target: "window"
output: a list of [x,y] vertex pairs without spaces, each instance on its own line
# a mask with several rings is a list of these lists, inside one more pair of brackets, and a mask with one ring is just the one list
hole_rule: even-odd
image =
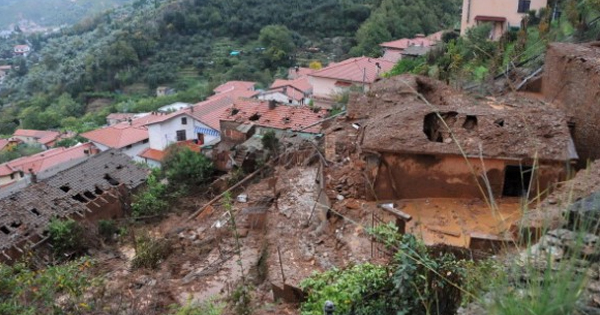
[[146,139],[141,142],[144,144],[145,144],[149,142],[149,139]]
[[176,130],[176,135],[177,141],[185,141],[186,139],[186,131],[184,130],[178,130],[177,132]]
[[530,9],[531,0],[519,0],[518,3],[518,13],[527,13]]
[[15,177],[14,174],[11,174],[10,177],[12,181]]
[[127,149],[131,149],[132,147],[132,145],[128,145],[124,148]]
[[183,117],[182,119],[181,117],[181,124],[183,125],[187,125],[187,117]]

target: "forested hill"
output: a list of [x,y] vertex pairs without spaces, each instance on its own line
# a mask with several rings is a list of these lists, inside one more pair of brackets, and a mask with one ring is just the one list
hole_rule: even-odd
[[15,23],[22,19],[28,20],[43,26],[59,26],[65,24],[71,25],[78,22],[84,15],[97,13],[131,1],[129,0],[34,0],[0,0],[0,29],[6,28],[10,24]]
[[[230,79],[254,80],[266,85],[278,74],[284,73],[286,67],[296,64],[306,65],[314,59],[324,63],[354,55],[374,55],[379,52],[378,43],[400,37],[413,36],[417,33],[429,34],[455,25],[459,18],[459,0],[443,1],[433,0],[138,0],[133,3],[84,20],[60,33],[45,37],[34,36],[29,39],[35,50],[26,60],[13,59],[13,64],[22,66],[9,76],[2,89],[2,101],[7,104],[0,115],[0,135],[15,128],[19,118],[24,128],[56,128],[73,126],[73,118],[64,121],[66,117],[79,117],[97,108],[87,106],[90,99],[100,96],[114,100],[110,110],[150,110],[157,102],[147,102],[142,105],[136,99],[150,96],[157,85],[167,85],[177,88],[181,101],[198,101],[211,87]],[[307,48],[319,48],[319,53]]]

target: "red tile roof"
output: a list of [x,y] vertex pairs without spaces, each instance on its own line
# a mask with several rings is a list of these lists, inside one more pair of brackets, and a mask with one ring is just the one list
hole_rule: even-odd
[[392,69],[395,63],[384,60],[366,57],[360,57],[358,58],[352,58],[329,66],[313,73],[309,76],[329,78],[346,81],[362,83],[363,81],[367,83],[372,83],[377,79],[379,75],[384,73]]
[[131,123],[125,122],[106,127],[81,134],[81,136],[94,142],[99,143],[108,147],[118,149],[148,139],[149,135],[147,130],[144,124],[151,120],[146,118],[149,116],[145,116],[132,121]]
[[14,134],[14,136],[26,137],[37,138],[35,139],[40,139],[44,138],[47,139],[51,137],[54,137],[54,139],[58,138],[61,134],[58,132],[53,131],[37,130],[21,129],[17,129]]
[[295,79],[299,78],[304,77],[316,71],[316,70],[309,68],[301,67],[297,67],[299,68],[290,68],[288,71],[288,78],[291,79]]
[[253,90],[256,83],[255,82],[245,81],[229,81],[223,84],[222,84],[214,89],[213,91],[218,94],[221,93],[229,92],[235,90]]
[[8,145],[10,141],[7,139],[0,139],[0,151],[1,151]]
[[207,100],[203,102],[198,103],[193,106],[193,112],[190,113],[194,118],[212,128],[218,131],[220,130],[220,118],[227,109],[231,107],[234,103],[234,99],[225,95],[220,97],[214,97]]
[[147,148],[139,154],[140,157],[145,158],[152,160],[161,162],[164,158],[167,152],[163,151],[149,148]]
[[[165,150],[159,150],[148,148],[141,152],[138,156],[156,161],[161,162],[163,161],[166,155],[167,151]],[[201,152],[201,146],[197,144],[192,140],[177,142],[174,145],[182,147],[187,147],[191,150],[195,152]]]
[[[273,109],[269,109],[269,101],[247,100],[237,100],[234,105],[226,110],[221,119],[227,121],[234,121],[242,123],[251,123],[259,126],[283,130],[290,129],[294,131],[298,131],[327,117],[327,111],[323,109],[316,112],[307,107],[283,106],[277,106]],[[322,127],[317,125],[302,132],[319,133]],[[234,107],[238,111],[234,116],[231,112]],[[258,119],[250,120],[251,116],[254,118],[259,115]]]
[[411,39],[405,38],[393,41],[380,44],[382,47],[395,49],[400,50],[408,48],[408,47],[416,45],[421,46],[430,46],[435,45],[436,41],[426,37],[421,37],[419,38],[415,38]]
[[111,113],[106,117],[107,119],[122,120],[126,120],[130,118],[132,118],[137,114],[131,113]]
[[278,79],[274,81],[270,88],[273,89],[288,86],[290,86],[299,90],[306,93],[310,93],[311,92],[313,88],[309,81],[310,80],[306,77],[302,77],[294,80],[288,80]]
[[67,148],[61,147],[52,149],[33,155],[10,161],[0,165],[0,176],[6,176],[14,173],[20,171],[27,173],[31,171],[38,173],[46,170],[50,168],[73,160],[82,158],[88,155],[93,145],[91,143],[87,143]]
[[386,49],[383,56],[380,58],[391,62],[397,63],[402,57],[402,50],[388,49]]

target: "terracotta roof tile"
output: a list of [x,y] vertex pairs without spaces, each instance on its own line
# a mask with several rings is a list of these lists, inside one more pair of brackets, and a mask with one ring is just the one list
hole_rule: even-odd
[[213,91],[218,94],[221,93],[229,92],[235,90],[253,90],[256,83],[255,82],[245,81],[229,81],[223,84],[222,84],[214,89]]
[[91,141],[96,142],[111,148],[119,149],[150,138],[148,132],[144,125],[150,119],[143,119],[148,116],[143,117],[135,120],[130,124],[129,122],[124,122],[81,134],[81,136]]
[[88,143],[66,148],[63,147],[51,149],[37,154],[13,160],[0,165],[0,176],[5,176],[20,171],[27,173],[31,171],[38,173],[46,170],[60,164],[86,157],[92,147],[92,143]]
[[0,151],[1,151],[9,144],[9,140],[7,139],[0,139]]
[[379,74],[382,74],[392,69],[395,63],[384,60],[366,57],[360,57],[358,58],[352,58],[329,66],[313,73],[309,76],[321,77],[353,82],[362,83],[360,82],[373,83],[378,78]]
[[159,162],[163,160],[167,152],[163,151],[149,148],[147,148],[139,154],[140,157],[145,158],[156,161],[160,161]]
[[14,134],[14,136],[29,137],[39,139],[44,138],[48,138],[52,136],[56,139],[60,136],[60,133],[58,132],[53,131],[37,130],[21,129],[17,129]]
[[[252,123],[256,125],[266,127],[283,130],[289,129],[294,131],[298,131],[325,118],[327,114],[327,110],[320,110],[316,112],[307,107],[283,106],[277,106],[273,109],[269,109],[269,102],[265,101],[251,100],[237,100],[234,106],[227,109],[220,119],[230,121],[234,121],[242,123]],[[318,133],[322,130],[320,126],[315,126],[303,131],[310,133]],[[235,107],[239,112],[232,116],[232,109]],[[258,115],[258,119],[251,120],[250,117],[254,118]]]

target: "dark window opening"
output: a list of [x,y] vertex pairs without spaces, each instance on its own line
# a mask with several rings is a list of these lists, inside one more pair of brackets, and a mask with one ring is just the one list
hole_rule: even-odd
[[23,171],[19,171],[19,174],[22,179],[24,176],[24,172]]
[[60,187],[61,190],[65,192],[69,192],[70,191],[70,187],[68,185],[64,185]]
[[84,194],[85,197],[91,200],[95,199],[97,197],[94,194],[89,191],[85,191]]
[[37,216],[40,216],[40,212],[35,208],[31,209],[30,211]]
[[5,226],[1,226],[3,227],[0,227],[0,231],[7,235],[10,234],[10,230]]
[[457,112],[449,112],[445,113],[430,113],[425,116],[423,126],[423,131],[427,137],[431,142],[444,142],[443,132],[448,132],[447,129],[452,127],[456,121],[456,118],[458,114]]
[[177,141],[185,141],[186,139],[186,131],[184,130],[180,130],[176,131],[176,137]]
[[468,130],[472,130],[476,128],[478,123],[477,117],[473,115],[467,115],[462,127]]
[[494,124],[499,127],[504,127],[504,119],[498,119],[494,121]]
[[149,139],[146,139],[141,142],[144,144],[149,142]]
[[109,174],[105,174],[104,179],[108,181],[112,186],[118,186],[119,184],[119,182],[111,177]]
[[127,149],[131,149],[132,147],[132,145],[128,145],[124,148]]
[[103,194],[103,190],[97,186],[95,186],[95,191],[94,191],[96,195],[100,195]]
[[526,195],[528,189],[531,181],[532,173],[532,167],[528,166],[514,166],[510,165],[505,167],[504,186],[502,195],[509,197],[520,197]]
[[11,174],[10,176],[11,180],[14,179],[14,174]]
[[518,8],[517,12],[520,13],[528,13],[530,9],[531,1],[529,0],[519,0],[518,3]]
[[256,113],[251,116],[249,118],[250,121],[256,121],[260,119],[261,115],[257,113]]
[[16,222],[12,222],[10,226],[13,228],[17,228],[21,226],[21,222],[20,222],[14,221]]
[[82,203],[87,203],[88,201],[88,200],[84,198],[84,197],[79,194],[75,194],[77,195],[72,196],[72,200],[73,199]]
[[203,145],[205,140],[204,139],[204,134],[200,133],[197,133],[197,141],[199,145]]
[[187,125],[187,117],[183,117],[182,119],[181,117],[181,124],[183,125]]

